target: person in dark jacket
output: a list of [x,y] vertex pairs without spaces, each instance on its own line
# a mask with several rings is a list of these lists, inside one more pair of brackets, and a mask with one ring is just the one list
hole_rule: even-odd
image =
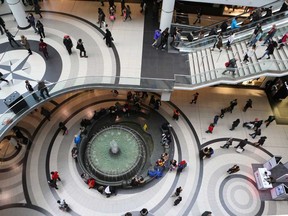
[[222,24],[220,26],[221,32],[223,33],[227,31],[228,25],[226,20],[224,20]]
[[51,120],[51,112],[45,108],[43,106],[41,109],[41,116],[42,114],[45,118],[46,119],[49,121]]
[[193,24],[196,24],[198,21],[199,25],[201,22],[202,10],[200,7],[197,11],[197,17]]
[[81,50],[80,51],[80,58],[84,57],[87,58],[89,57],[86,55],[86,51],[84,47],[82,39],[79,39],[77,42],[76,50],[77,49]]
[[238,148],[238,147],[242,149],[244,150],[242,151],[246,150],[244,148],[248,143],[248,139],[243,139],[245,140],[241,140],[238,145],[233,148]]
[[248,108],[252,108],[252,100],[250,99],[249,98],[245,105],[243,109],[244,112],[246,112]]
[[235,120],[232,124],[232,126],[230,130],[232,131],[233,130],[239,125],[240,121],[240,119]]
[[36,27],[41,38],[45,38],[44,26],[43,25],[40,21],[39,19],[36,24]]
[[161,41],[158,47],[156,48],[159,49],[164,49],[167,44],[169,35],[169,28],[166,28],[161,34]]
[[228,65],[226,67],[226,71],[225,69],[222,73],[223,75],[228,72],[232,72],[233,76],[235,75],[236,70],[237,66],[236,62],[237,60],[236,58],[232,58],[231,60],[230,58]]
[[271,123],[275,120],[275,116],[270,115],[267,120],[263,121],[266,123],[266,127],[268,127],[270,124]]
[[109,47],[113,46],[112,45],[113,38],[111,33],[108,28],[107,30],[106,28],[106,32],[104,38],[103,36],[103,40],[106,39],[106,45]]
[[69,35],[65,35],[63,40],[63,44],[64,44],[70,56],[72,54],[72,50],[73,44],[71,39]]
[[267,59],[270,59],[270,55],[272,55],[274,51],[275,47],[275,45],[274,41],[270,41],[270,42],[262,57],[258,58],[257,59],[257,60],[261,60],[265,55],[268,55]]
[[40,18],[42,18],[41,12],[41,8],[39,4],[40,3],[34,3],[34,8],[35,14],[39,14]]
[[257,136],[259,135],[260,137],[261,133],[261,129],[259,128],[257,129],[256,129],[254,133],[250,134],[249,134],[253,139]]
[[32,28],[33,26],[33,28],[36,34],[37,32],[38,34],[35,24],[35,19],[33,14],[31,13],[30,12],[26,18],[28,22],[31,26]]
[[16,44],[19,48],[21,46],[16,42],[14,38],[16,36],[12,35],[6,28],[5,32],[11,46],[12,47],[14,47],[12,44],[13,41],[15,45]]
[[266,140],[268,138],[265,136],[264,136],[260,137],[260,138],[257,142],[253,143],[255,147],[262,146]]
[[50,97],[47,87],[44,80],[40,80],[42,81],[38,81],[38,89],[40,92],[40,96],[44,99],[45,99],[44,92],[44,90],[48,98],[49,97]]
[[269,31],[270,32],[268,32],[263,44],[262,45],[262,46],[269,42],[270,41],[271,41],[275,34],[277,30],[276,26],[274,23],[272,27]]

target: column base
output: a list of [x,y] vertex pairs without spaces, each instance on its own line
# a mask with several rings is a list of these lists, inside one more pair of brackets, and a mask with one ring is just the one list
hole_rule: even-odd
[[29,23],[28,26],[24,27],[20,27],[18,24],[17,27],[19,30],[25,30],[30,28],[31,26]]

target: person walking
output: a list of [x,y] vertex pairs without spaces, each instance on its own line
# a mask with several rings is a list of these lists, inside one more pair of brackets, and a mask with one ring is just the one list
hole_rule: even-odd
[[253,139],[257,136],[260,136],[261,134],[261,129],[259,128],[257,129],[256,129],[254,133],[250,134],[249,134]]
[[1,81],[5,81],[7,84],[8,85],[9,85],[9,81],[3,78],[4,75],[0,72],[0,79]]
[[161,34],[159,46],[155,49],[164,49],[166,46],[168,41],[169,33],[169,28],[166,28]]
[[221,49],[222,45],[223,47],[222,38],[222,33],[220,32],[216,38],[216,42],[214,44],[212,49],[210,50],[213,51],[215,47],[217,47],[221,53],[222,50]]
[[180,195],[180,194],[183,190],[181,186],[177,188],[176,189],[176,190],[174,194],[173,193],[172,197],[176,197]]
[[285,47],[285,45],[287,41],[288,36],[288,32],[284,34],[280,40],[278,40],[278,42],[279,46],[278,46],[277,50],[280,50],[284,45]]
[[154,47],[156,47],[158,43],[158,46],[160,44],[161,30],[162,29],[156,29],[154,32],[154,33],[153,37],[154,41],[152,45]]
[[105,21],[106,14],[105,16],[105,14],[101,8],[98,8],[98,23],[100,28],[104,27],[102,26],[107,27],[108,26]]
[[59,122],[59,126],[58,124],[60,130],[64,131],[63,132],[63,136],[64,135],[68,133],[68,129],[67,128],[63,122]]
[[214,129],[214,125],[212,122],[209,126],[207,131],[205,132],[207,133],[211,133],[212,134]]
[[5,30],[6,30],[5,23],[5,22],[1,16],[0,17],[0,27],[1,35],[3,35]]
[[41,38],[45,38],[44,26],[43,25],[39,19],[36,24],[36,27]]
[[41,12],[41,8],[38,2],[36,3],[34,3],[34,8],[35,14],[37,14],[41,17],[39,18],[43,18]]
[[232,126],[230,129],[230,131],[234,130],[239,124],[240,123],[240,119],[235,119],[237,120],[233,121]]
[[49,55],[47,50],[47,46],[49,46],[44,42],[42,38],[41,37],[39,44],[39,51],[43,52],[44,57],[47,59],[48,59]]
[[58,181],[56,180],[61,181],[59,174],[57,171],[54,171],[50,172],[51,176],[51,180]]
[[200,8],[199,7],[197,11],[197,15],[196,19],[193,24],[195,25],[198,21],[199,25],[201,23],[202,9]]
[[31,55],[32,55],[32,52],[30,48],[30,45],[27,39],[24,35],[21,35],[21,41],[20,42],[24,48],[28,50],[28,54]]
[[69,35],[65,35],[63,41],[63,43],[67,50],[70,56],[72,54],[72,50],[73,44],[71,39]]
[[275,43],[277,42],[271,41],[270,41],[267,48],[266,49],[262,57],[258,58],[257,59],[257,60],[261,60],[265,55],[268,55],[267,59],[270,59],[270,55],[273,55],[275,47]]
[[14,38],[16,36],[12,35],[6,28],[5,32],[8,39],[9,43],[11,47],[15,47],[12,45],[12,42],[18,46],[19,47],[21,46],[16,42]]
[[241,140],[238,145],[233,148],[240,148],[244,151],[245,151],[244,147],[248,144],[248,139],[243,139],[245,140]]
[[79,39],[77,42],[76,50],[77,49],[81,50],[80,51],[80,58],[84,57],[87,58],[89,57],[86,55],[86,53],[83,43],[82,39]]
[[49,121],[51,120],[51,112],[45,108],[43,107],[41,107],[41,113],[40,111],[41,115],[43,115],[45,118],[46,119]]
[[233,140],[232,136],[231,138],[229,138],[223,146],[220,146],[220,148],[224,148],[229,149],[229,148],[232,144]]
[[226,65],[226,69],[221,73],[224,75],[228,72],[232,72],[233,77],[234,76],[237,68],[237,64],[236,63],[238,59],[237,58],[233,58],[228,61],[230,62],[226,62],[228,63],[224,65]]
[[38,102],[41,101],[41,98],[35,93],[33,88],[29,81],[27,79],[25,82],[26,86],[25,84],[26,89],[29,91],[30,94],[31,92],[34,99],[35,100]]
[[266,140],[268,138],[265,136],[264,136],[260,137],[260,139],[256,142],[252,144],[256,147],[262,146]]
[[34,29],[35,33],[39,33],[38,32],[35,25],[35,19],[33,14],[31,13],[30,12],[26,18],[31,27]]
[[251,58],[254,54],[256,50],[256,45],[255,44],[250,48],[249,48],[245,54],[243,59],[243,63],[245,63],[249,62],[249,59],[247,58]]
[[47,97],[50,97],[47,86],[46,85],[44,80],[40,80],[42,81],[38,81],[38,91],[40,91],[40,96],[44,99],[45,99],[44,92],[45,92]]
[[267,120],[263,121],[266,123],[266,127],[268,127],[270,124],[271,123],[275,120],[275,116],[271,115],[270,115]]
[[190,103],[190,104],[194,104],[192,103],[196,104],[198,99],[199,93],[197,92],[194,94],[193,95],[194,97]]
[[176,206],[182,201],[182,197],[180,195],[174,202],[174,206]]
[[235,106],[237,106],[238,102],[237,103],[237,99],[233,99],[235,100],[230,101],[229,111],[232,113]]
[[103,38],[103,40],[106,39],[106,45],[109,47],[113,46],[112,45],[112,41],[114,40],[110,31],[108,30],[110,29],[106,29],[106,32]]
[[123,11],[125,8],[125,0],[121,0],[121,16],[123,16]]
[[249,98],[245,105],[243,109],[243,112],[246,112],[248,108],[252,108],[252,100],[250,99]]
[[267,35],[265,39],[263,44],[261,45],[263,46],[267,43],[271,41],[271,40],[274,36],[277,30],[277,28],[275,24],[273,24],[272,27],[267,34]]
[[240,171],[240,168],[237,164],[227,170],[228,174],[236,173],[236,172]]
[[130,19],[131,20],[132,20],[131,15],[131,10],[129,5],[127,5],[124,10],[123,15],[124,13],[124,21],[123,19],[124,23],[129,17]]
[[213,120],[213,124],[216,125],[217,125],[219,119],[219,115],[215,115]]

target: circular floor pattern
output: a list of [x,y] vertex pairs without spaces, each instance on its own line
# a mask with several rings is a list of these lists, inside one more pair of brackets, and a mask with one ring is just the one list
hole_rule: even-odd
[[265,202],[260,200],[257,187],[254,181],[246,176],[238,174],[234,174],[227,177],[223,180],[220,186],[219,191],[219,197],[220,201],[226,212],[230,215],[240,216],[241,215],[262,215],[265,207]]

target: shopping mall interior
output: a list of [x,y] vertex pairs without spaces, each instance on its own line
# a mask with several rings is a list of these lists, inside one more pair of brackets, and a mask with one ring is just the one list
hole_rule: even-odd
[[[148,1],[142,9],[140,0],[125,0],[131,11],[131,20],[121,16],[121,1],[115,1],[115,20],[110,19],[108,1],[100,1],[66,0],[39,0],[42,18],[28,1],[8,0],[4,0],[0,7],[0,14],[6,27],[19,45],[10,46],[6,33],[0,34],[0,72],[1,76],[0,91],[0,216],[50,216],[54,215],[113,216],[126,215],[175,216],[288,215],[288,191],[288,122],[287,99],[288,51],[287,44],[280,49],[276,49],[270,59],[259,59],[267,48],[259,41],[255,52],[246,65],[242,60],[248,49],[246,45],[255,29],[254,25],[245,26],[242,22],[249,18],[256,6],[241,6],[175,1],[170,34],[177,29],[181,29],[181,41],[174,40],[170,35],[164,49],[152,46],[154,33],[159,27],[163,13],[161,1]],[[198,31],[207,31],[227,19],[229,24],[235,16],[239,16],[239,26],[231,51],[225,48],[229,34],[223,36],[223,51],[211,50],[216,38],[198,38]],[[261,21],[263,32],[267,33],[275,23],[278,29],[273,39],[278,41],[287,31],[287,13],[280,11],[284,1],[271,1],[273,6],[273,15]],[[31,12],[44,26],[46,43],[49,57],[45,58],[39,46],[40,35],[31,27],[25,17]],[[233,58],[237,59],[237,72],[223,74],[226,62]],[[70,56],[62,41],[68,34],[74,45]],[[80,38],[83,42],[88,58],[80,57],[80,51],[76,47]],[[100,28],[98,21],[100,7],[106,15],[106,23]],[[44,91],[45,98],[40,95],[38,84],[41,80],[45,82],[49,95]],[[29,41],[32,56],[21,43],[21,34]],[[107,29],[111,32],[113,39],[111,48],[106,45]],[[193,24],[200,7],[203,11],[201,23]],[[25,88],[27,79],[35,90],[32,94]],[[196,41],[188,41],[187,34],[193,32]],[[50,176],[53,171],[58,171],[60,179]],[[240,168],[234,172],[228,172],[235,164]],[[257,145],[259,138],[264,137],[265,144]],[[175,190],[182,187],[180,195],[175,196]],[[231,110],[231,102],[236,99],[237,103]],[[63,199],[68,204],[68,208],[63,208]],[[252,107],[244,106],[252,99]],[[253,137],[260,128],[261,134]],[[211,148],[209,155],[204,148]],[[233,145],[225,145],[229,139]],[[234,122],[239,119],[240,123],[235,126]],[[254,126],[262,120],[262,125]],[[172,160],[178,161],[174,167]]]

